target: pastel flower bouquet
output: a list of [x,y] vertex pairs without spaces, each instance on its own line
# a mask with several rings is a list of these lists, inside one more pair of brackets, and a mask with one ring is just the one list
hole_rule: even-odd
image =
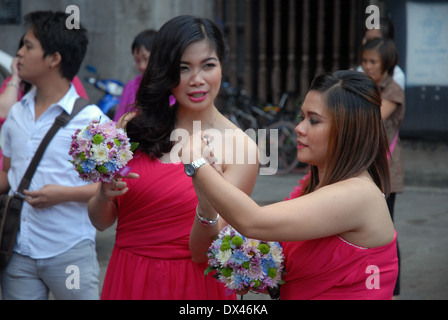
[[80,178],[87,182],[97,182],[101,181],[109,183],[113,180],[116,174],[119,173],[125,177],[132,169],[126,165],[133,157],[133,152],[137,147],[139,143],[131,143],[124,130],[116,127],[116,123],[111,121],[100,123],[100,120],[94,120],[86,127],[82,129],[78,129],[72,136],[72,141],[69,154],[72,158],[71,162],[78,173]]
[[212,272],[217,271],[213,276],[219,281],[224,283],[230,292],[234,293],[238,291],[249,290],[253,292],[262,292],[268,289],[277,289],[282,282],[282,276],[284,267],[283,263],[284,259],[283,251],[281,245],[277,242],[269,242],[251,239],[243,236],[232,227],[228,225],[222,229],[217,239],[212,244],[207,252],[208,259],[208,266],[204,273],[206,275]]

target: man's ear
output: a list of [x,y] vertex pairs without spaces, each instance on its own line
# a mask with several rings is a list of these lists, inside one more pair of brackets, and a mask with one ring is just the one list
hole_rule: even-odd
[[52,54],[48,56],[47,56],[50,68],[55,68],[59,66],[62,60],[62,58],[59,52],[56,52]]

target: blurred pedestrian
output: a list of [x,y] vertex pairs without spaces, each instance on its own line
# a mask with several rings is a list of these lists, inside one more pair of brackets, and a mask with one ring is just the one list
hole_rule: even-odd
[[[393,40],[386,38],[378,38],[366,43],[362,49],[361,58],[361,64],[367,75],[371,77],[380,89],[382,101],[381,110],[382,119],[384,120],[388,139],[390,146],[390,153],[389,164],[391,179],[391,192],[387,200],[392,220],[394,217],[394,210],[396,194],[403,192],[404,184],[404,171],[402,159],[402,152],[401,141],[399,135],[399,131],[405,115],[405,97],[404,92],[392,77],[398,60],[398,55]],[[399,295],[400,287],[399,278],[393,295]]]
[[155,30],[144,30],[136,36],[132,44],[131,49],[134,59],[134,61],[139,72],[138,76],[131,80],[125,85],[120,101],[120,103],[114,115],[114,121],[118,121],[126,112],[133,110],[135,103],[135,96],[140,85],[143,74],[145,71],[150,58],[151,50],[156,32]]
[[[385,18],[380,18],[380,29],[367,29],[362,40],[362,47],[369,41],[379,38],[386,38],[390,39],[394,41],[395,34],[394,27],[392,23],[389,19]],[[393,78],[398,85],[405,91],[405,75],[403,71],[398,64],[394,67]],[[358,66],[358,71],[363,71],[362,66]]]
[[[90,121],[105,116],[97,106],[88,105],[83,110],[53,137],[37,168],[30,185],[29,190],[25,190],[25,201],[22,208],[20,228],[12,257],[1,275],[2,299],[44,300],[48,299],[50,290],[55,299],[99,299],[99,270],[95,248],[95,229],[90,222],[87,211],[87,202],[94,194],[98,186],[93,184],[88,185],[80,179],[68,160],[68,153],[72,134],[79,128],[87,126]],[[28,166],[43,138],[56,119],[62,112],[71,113],[75,102],[79,96],[71,82],[78,71],[87,50],[88,41],[86,28],[67,30],[65,23],[69,15],[62,12],[38,11],[26,14],[25,19],[28,29],[24,37],[24,44],[18,52],[17,70],[19,78],[35,86],[19,102],[13,105],[2,128],[4,160],[3,171],[8,175],[1,175],[2,180],[0,185],[10,187],[9,194],[16,192]],[[0,192],[4,193],[8,191],[6,187]]]

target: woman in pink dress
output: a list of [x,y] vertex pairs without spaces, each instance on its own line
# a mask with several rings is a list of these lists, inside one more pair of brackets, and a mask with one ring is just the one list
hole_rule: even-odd
[[[126,129],[129,139],[140,144],[138,150],[129,164],[133,172],[124,177],[117,177],[113,183],[102,183],[97,195],[89,203],[89,213],[93,225],[100,230],[111,227],[117,219],[116,241],[108,267],[102,291],[102,299],[157,299],[172,300],[235,299],[236,295],[227,293],[223,285],[210,276],[203,276],[206,265],[205,249],[226,223],[223,219],[206,220],[198,218],[206,212],[217,213],[200,193],[196,194],[190,177],[185,174],[184,167],[179,157],[179,135],[184,141],[197,130],[209,130],[219,133],[238,129],[217,110],[214,101],[220,89],[222,73],[221,62],[225,53],[225,45],[220,31],[210,20],[180,15],[166,23],[157,34],[152,47],[151,58],[136,97],[137,112],[124,114],[118,125]],[[254,186],[258,172],[258,161],[247,165],[240,165],[217,160],[216,164],[226,179],[246,194],[250,194]],[[242,153],[257,153],[257,146],[240,129],[235,137],[238,144],[246,145]],[[233,144],[229,145],[218,139],[216,143],[222,146],[222,161],[228,153],[233,152]],[[197,229],[202,241],[196,246],[190,246],[190,238],[195,236]],[[170,106],[174,96],[176,103]]]
[[[210,165],[203,165],[193,177],[195,188],[204,195],[226,221],[244,235],[250,238],[282,242],[285,256],[286,274],[280,292],[280,299],[391,299],[398,272],[396,233],[385,201],[390,189],[387,154],[388,142],[381,116],[381,98],[377,87],[369,77],[362,73],[354,71],[339,71],[330,74],[317,77],[312,84],[301,109],[302,120],[296,128],[298,139],[298,157],[300,161],[311,165],[310,175],[303,183],[300,192],[296,191],[290,200],[262,207],[230,184]],[[206,147],[193,144],[185,154],[196,159]],[[205,218],[213,219],[214,215],[207,212]]]

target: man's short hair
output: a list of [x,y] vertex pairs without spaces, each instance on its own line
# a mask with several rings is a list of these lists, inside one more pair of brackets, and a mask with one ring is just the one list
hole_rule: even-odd
[[87,30],[79,23],[79,28],[67,29],[66,22],[70,16],[64,12],[42,11],[28,13],[24,18],[26,26],[32,29],[36,38],[39,40],[44,52],[44,57],[58,52],[61,56],[60,72],[63,77],[72,81],[78,72],[87,50],[88,43]]

